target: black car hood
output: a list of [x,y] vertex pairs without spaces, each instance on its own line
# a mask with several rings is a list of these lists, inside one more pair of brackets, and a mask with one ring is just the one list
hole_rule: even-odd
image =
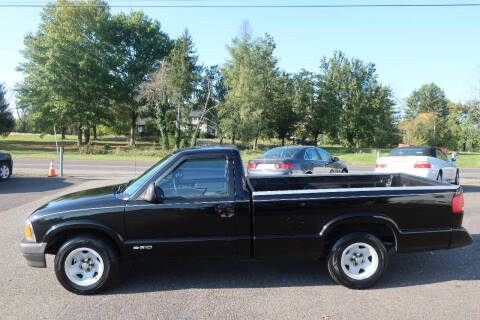
[[104,187],[85,190],[64,195],[44,205],[36,210],[32,215],[39,217],[48,214],[79,210],[92,208],[96,208],[110,205],[114,202],[118,204],[118,200],[116,196],[115,191],[119,185],[112,185]]

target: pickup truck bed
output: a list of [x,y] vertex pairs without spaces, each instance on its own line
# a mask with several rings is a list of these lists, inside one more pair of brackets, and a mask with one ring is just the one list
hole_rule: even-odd
[[[452,197],[463,192],[461,187],[404,174],[383,174],[365,173],[363,174],[339,174],[280,177],[248,177],[248,185],[252,192],[255,223],[254,228],[256,256],[273,255],[298,252],[304,254],[305,248],[310,248],[312,256],[324,254],[321,250],[328,244],[328,239],[337,226],[344,224],[343,228],[359,229],[362,224],[367,225],[375,224],[377,228],[383,229],[382,236],[385,241],[395,246],[396,251],[400,253],[439,249],[446,249],[459,246],[458,240],[464,235],[464,230],[461,226],[463,213],[452,214]],[[467,237],[463,240],[467,243],[471,240]]]
[[454,248],[471,244],[472,238],[461,225],[463,217],[463,191],[461,187],[404,174],[340,174],[267,177],[263,176],[245,177],[242,161],[238,150],[227,148],[195,148],[179,151],[162,160],[138,178],[124,185],[88,190],[64,196],[41,207],[26,220],[26,236],[19,246],[31,266],[45,267],[45,253],[55,254],[55,269],[59,280],[64,287],[75,293],[90,294],[104,289],[111,280],[120,261],[129,260],[162,260],[196,258],[238,258],[327,257],[329,271],[335,281],[351,288],[366,288],[377,282],[388,264],[388,249],[393,248],[400,253]]

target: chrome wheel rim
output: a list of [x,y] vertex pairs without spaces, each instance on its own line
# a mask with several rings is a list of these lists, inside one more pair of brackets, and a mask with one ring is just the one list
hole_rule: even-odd
[[99,254],[94,249],[84,247],[72,250],[67,257],[64,264],[65,272],[69,280],[75,284],[81,286],[89,286],[94,284],[99,281],[103,274],[104,270],[104,265],[103,260]]
[[7,179],[9,177],[10,171],[9,167],[7,165],[3,165],[1,166],[0,167],[0,177],[3,179]]
[[375,249],[370,245],[366,243],[359,242],[350,245],[343,250],[341,258],[341,266],[344,273],[350,278],[357,280],[363,280],[367,279],[373,275],[378,269],[379,261],[378,255]]

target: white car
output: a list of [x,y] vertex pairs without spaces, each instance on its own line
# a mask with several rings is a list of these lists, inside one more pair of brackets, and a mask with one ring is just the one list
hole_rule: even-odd
[[401,147],[394,149],[388,156],[377,158],[375,172],[404,173],[415,175],[436,180],[459,184],[459,170],[455,162],[455,158],[448,158],[447,154],[439,148],[433,147],[423,147],[410,146],[406,147]]

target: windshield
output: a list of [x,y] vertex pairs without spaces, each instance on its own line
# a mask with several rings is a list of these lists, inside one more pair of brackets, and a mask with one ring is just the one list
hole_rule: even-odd
[[423,156],[425,152],[423,148],[402,148],[400,149],[395,149],[391,151],[390,156]]
[[130,181],[123,192],[123,194],[129,197],[134,194],[136,190],[140,187],[154,175],[159,169],[163,167],[172,159],[174,158],[170,155],[169,155],[164,158],[158,162],[142,174],[142,175],[135,179]]
[[268,151],[259,158],[273,158],[278,159],[289,158],[293,158],[297,152],[299,150],[296,148],[275,148]]

